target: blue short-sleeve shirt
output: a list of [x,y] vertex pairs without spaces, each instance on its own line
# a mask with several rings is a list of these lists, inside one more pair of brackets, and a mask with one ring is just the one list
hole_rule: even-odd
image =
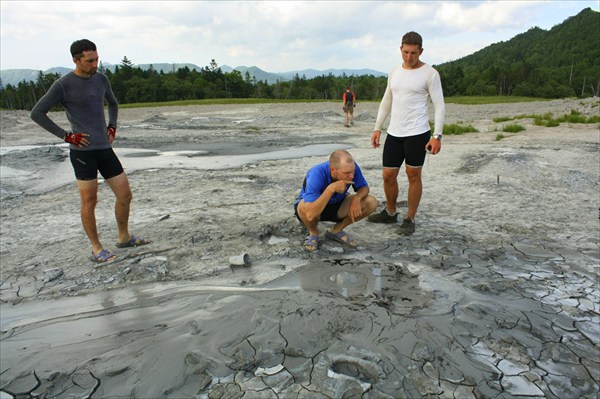
[[[330,171],[330,161],[325,162],[314,166],[308,171],[298,198],[294,204],[298,204],[302,199],[306,202],[314,202],[320,197],[327,187],[327,186],[333,182]],[[367,187],[368,185],[358,164],[355,162],[354,184],[352,186],[355,192],[363,187]],[[328,203],[331,204],[336,204],[342,202],[347,195],[350,185],[347,185],[345,193],[334,193]]]

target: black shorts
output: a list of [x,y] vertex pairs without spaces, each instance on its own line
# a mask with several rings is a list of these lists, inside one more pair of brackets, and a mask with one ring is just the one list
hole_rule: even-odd
[[96,150],[86,151],[70,149],[70,158],[77,180],[93,180],[97,178],[98,170],[104,179],[109,179],[123,173],[123,168],[112,148],[101,150]]
[[414,167],[421,167],[424,165],[426,153],[426,147],[431,135],[431,130],[422,134],[406,137],[396,137],[388,134],[384,145],[383,154],[383,168],[399,168],[405,160],[407,166]]
[[[320,221],[325,221],[338,222],[344,219],[338,217],[338,211],[342,204],[342,202],[332,204],[327,204],[320,216]],[[298,204],[295,204],[294,207],[295,214],[298,220],[303,223],[299,215],[298,216],[297,208]]]

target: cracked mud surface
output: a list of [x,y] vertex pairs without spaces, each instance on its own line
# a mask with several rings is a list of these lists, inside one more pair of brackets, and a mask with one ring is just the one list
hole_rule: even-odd
[[[442,153],[427,160],[423,170],[424,192],[413,237],[397,236],[394,226],[358,222],[347,230],[361,245],[355,252],[326,241],[317,253],[306,254],[300,245],[306,233],[293,216],[292,204],[307,169],[336,148],[348,148],[360,165],[376,197],[384,201],[380,167],[381,150],[370,149],[369,140],[378,104],[358,103],[354,128],[344,128],[342,110],[334,103],[213,106],[121,110],[116,149],[129,176],[133,192],[131,231],[153,240],[150,245],[132,249],[116,249],[111,190],[101,185],[97,210],[98,226],[104,245],[125,259],[115,264],[97,267],[88,260],[89,248],[79,221],[79,200],[64,146],[30,122],[26,113],[1,111],[1,160],[0,392],[9,397],[268,398],[596,398],[600,387],[599,246],[600,133],[597,126],[569,125],[545,129],[520,120],[528,130],[496,141],[501,125],[491,122],[493,117],[552,112],[556,117],[575,109],[585,114],[599,113],[590,101],[564,100],[535,103],[486,106],[447,105],[447,123],[472,123],[481,133],[444,137]],[[229,266],[229,256],[249,253],[250,267]],[[406,179],[400,174],[400,200],[406,199]]]

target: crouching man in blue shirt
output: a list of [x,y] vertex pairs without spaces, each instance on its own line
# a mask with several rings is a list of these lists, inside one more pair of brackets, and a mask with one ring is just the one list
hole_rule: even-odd
[[[377,208],[378,202],[376,198],[369,194],[369,187],[359,167],[348,152],[344,150],[336,150],[330,156],[329,160],[313,167],[308,171],[298,198],[294,205],[296,217],[307,227],[309,233],[303,244],[304,249],[310,252],[318,250],[320,238],[318,228],[318,221],[328,221],[335,222],[334,226],[325,233],[325,237],[351,248],[356,248],[358,244],[344,230],[347,226],[368,216]],[[356,194],[347,193],[351,185]]]

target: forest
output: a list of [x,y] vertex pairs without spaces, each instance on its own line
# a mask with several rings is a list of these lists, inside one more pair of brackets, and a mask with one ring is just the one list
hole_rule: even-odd
[[[600,89],[600,14],[588,8],[547,31],[535,27],[505,42],[493,44],[475,53],[457,60],[433,66],[440,72],[445,96],[488,96],[492,95],[554,98],[599,96]],[[113,72],[100,66],[99,70],[109,77],[114,92],[120,104],[169,102],[173,101],[228,98],[248,98],[282,100],[341,100],[345,87],[350,86],[356,93],[358,101],[372,101],[381,100],[388,79],[371,75],[355,76],[343,76],[323,75],[308,79],[297,75],[291,80],[269,84],[265,81],[258,81],[247,73],[243,75],[237,70],[225,74],[215,60],[199,70],[191,70],[187,67],[166,73],[153,68],[143,69],[136,66],[126,56]],[[22,81],[17,86],[0,84],[0,108],[30,110],[55,80],[59,78],[59,74],[45,74],[40,72],[36,81]]]
[[600,14],[588,8],[547,31],[535,27],[507,41],[494,44],[461,59],[436,66],[441,76],[445,96],[464,95],[486,95],[522,96],[548,98],[581,97],[599,96],[600,86]]
[[[282,100],[339,100],[349,84],[357,94],[358,100],[379,100],[383,95],[387,81],[386,77],[376,77],[372,75],[354,76],[335,76],[331,74],[310,79],[296,75],[292,80],[269,84],[265,81],[258,81],[247,73],[243,76],[239,71],[234,70],[228,73],[223,72],[214,59],[199,71],[185,67],[172,72],[155,71],[152,67],[144,70],[136,66],[126,56],[112,72],[99,66],[99,71],[107,75],[119,104],[169,102],[173,101],[232,98],[248,98]],[[0,107],[6,109],[21,109],[30,110],[37,101],[60,75],[56,74],[45,74],[40,72],[35,82],[21,82],[16,86],[0,86]]]

